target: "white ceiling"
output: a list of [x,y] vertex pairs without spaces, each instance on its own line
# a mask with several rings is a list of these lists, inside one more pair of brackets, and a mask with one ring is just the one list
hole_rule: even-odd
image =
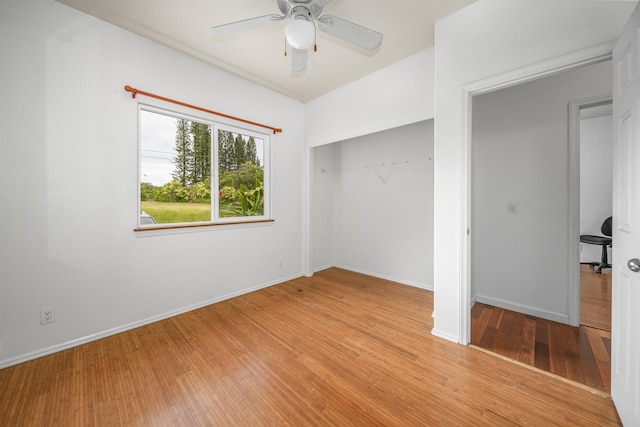
[[214,36],[211,30],[212,26],[270,14],[281,14],[275,0],[57,0],[62,3],[113,24],[195,57],[293,98],[306,102],[428,48],[434,44],[434,22],[471,3],[476,0],[333,0],[324,8],[323,13],[329,13],[383,33],[384,38],[381,46],[372,52],[355,46],[322,32],[318,32],[317,53],[310,49],[307,70],[296,74],[291,73],[291,56],[284,57],[284,22],[223,38]]

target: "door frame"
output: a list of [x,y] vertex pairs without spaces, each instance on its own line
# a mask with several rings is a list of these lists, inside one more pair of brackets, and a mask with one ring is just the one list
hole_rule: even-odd
[[[471,235],[472,219],[471,203],[472,191],[472,101],[475,96],[506,88],[556,74],[571,69],[610,60],[616,40],[613,40],[532,65],[489,77],[461,87],[461,169],[461,231],[460,235],[461,261],[459,343],[466,345],[470,344],[471,318],[470,314],[472,297],[471,293],[472,269]],[[574,221],[578,217],[577,234],[573,236],[576,225],[569,224],[572,232],[567,235],[568,247],[575,247],[570,259],[576,258],[579,265],[579,256],[578,247],[574,244],[579,233],[579,206],[574,199],[579,198],[579,194],[568,194],[568,202],[569,221]],[[568,310],[570,319],[579,318],[579,304],[570,298]],[[579,270],[577,269],[571,273],[570,282],[574,288],[579,281]]]
[[612,92],[607,94],[569,102],[569,191],[568,198],[569,234],[572,240],[569,245],[569,259],[570,265],[569,276],[568,299],[569,304],[568,311],[569,324],[576,327],[580,325],[580,250],[577,244],[580,234],[580,110],[610,104],[613,98]]

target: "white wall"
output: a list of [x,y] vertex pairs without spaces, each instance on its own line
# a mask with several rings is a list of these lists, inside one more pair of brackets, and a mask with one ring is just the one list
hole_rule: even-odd
[[337,148],[341,144],[337,143],[317,147],[313,149],[313,164],[312,168],[313,181],[312,204],[313,220],[312,224],[313,228],[312,238],[313,252],[313,272],[336,266],[335,245],[335,237],[336,232],[334,219],[336,215],[335,206],[335,196],[336,188],[339,188],[339,157],[337,157]]
[[433,266],[432,262],[433,230],[433,119],[313,149],[314,151],[314,194],[315,236],[314,240],[315,270],[335,266],[432,290]]
[[305,106],[306,113],[305,132],[307,146],[312,147],[340,141],[434,118],[433,73],[433,48],[421,52],[309,102]]
[[[339,246],[336,238],[340,225],[336,211],[337,197],[342,184],[331,172],[340,169],[342,141],[362,137],[354,156],[367,154],[369,141],[375,144],[377,136],[367,137],[386,130],[400,129],[404,126],[433,119],[434,109],[433,82],[433,49],[428,49],[305,104],[305,138],[310,166],[309,187],[310,198],[308,202],[310,215],[309,227],[311,231],[310,256],[313,266],[308,273],[336,265],[429,288],[433,285],[431,271],[433,263],[431,255],[432,241],[432,229],[421,236],[429,240],[420,244],[423,248],[428,247],[427,251],[421,249],[409,257],[416,260],[416,253],[427,254],[427,259],[419,259],[404,272],[399,272],[398,265],[407,265],[404,260],[393,266],[375,265],[373,261],[381,257],[374,257],[369,260],[337,259]],[[354,240],[348,244],[357,253],[369,251],[364,244],[365,240]],[[421,192],[422,185],[429,194],[432,190],[432,179],[427,182],[414,182],[410,187]],[[431,125],[424,136],[426,141],[432,141],[433,130]],[[396,234],[390,247],[396,246],[400,236]],[[372,231],[378,228],[377,222],[371,219]],[[420,218],[418,228],[423,227],[425,218]],[[332,208],[334,212],[332,217],[327,216]],[[361,210],[356,207],[356,211],[361,215]],[[346,254],[346,247],[340,253]],[[385,264],[393,263],[388,259]]]
[[[613,164],[612,153],[612,117],[610,113],[607,115],[582,119],[580,123],[580,234],[602,235],[601,230],[602,221],[612,215],[612,183],[613,173],[612,168]],[[599,262],[601,258],[601,247],[593,245],[581,244],[580,257],[580,262]],[[609,248],[609,262],[611,262],[611,248]]]
[[[571,261],[567,237],[570,232],[568,203],[569,173],[568,103],[572,101],[608,94],[611,90],[611,61],[606,61],[474,97],[473,102],[472,162],[473,166],[472,217],[472,279],[477,301],[563,323],[569,323],[569,292]],[[507,202],[515,202],[518,208],[512,213],[507,212]],[[611,205],[609,188],[609,210]]]
[[436,23],[435,78],[435,115],[437,122],[435,133],[435,193],[434,279],[435,293],[434,334],[456,342],[465,341],[466,315],[463,311],[466,297],[466,235],[468,224],[466,200],[469,185],[463,179],[467,164],[466,140],[462,140],[462,131],[468,124],[468,111],[462,109],[461,89],[474,82],[535,64],[582,49],[616,39],[635,6],[634,2],[599,2],[576,0],[524,0],[516,2],[509,0],[480,0]]
[[[0,147],[0,367],[244,292],[302,275],[302,225],[303,211],[304,105],[50,0],[8,0],[0,3],[0,42],[1,60]],[[145,237],[135,234],[137,211],[137,103],[122,87],[128,85],[285,129],[272,140],[274,223],[266,226],[235,228],[215,228]],[[40,326],[39,309],[55,305],[56,323]],[[285,266],[277,268],[280,257]]]

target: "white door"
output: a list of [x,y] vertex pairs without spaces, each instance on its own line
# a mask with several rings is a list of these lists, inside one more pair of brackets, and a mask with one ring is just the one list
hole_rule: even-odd
[[613,122],[614,143],[613,202],[612,337],[612,397],[624,426],[640,426],[640,271],[640,215],[640,96],[640,57],[639,53],[640,17],[640,8],[637,7],[616,45],[613,55]]

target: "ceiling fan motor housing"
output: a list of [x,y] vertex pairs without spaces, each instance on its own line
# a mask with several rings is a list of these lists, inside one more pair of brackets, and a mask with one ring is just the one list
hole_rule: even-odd
[[311,12],[307,7],[303,6],[295,6],[291,11],[291,19],[295,20],[298,19],[312,20],[313,16]]

